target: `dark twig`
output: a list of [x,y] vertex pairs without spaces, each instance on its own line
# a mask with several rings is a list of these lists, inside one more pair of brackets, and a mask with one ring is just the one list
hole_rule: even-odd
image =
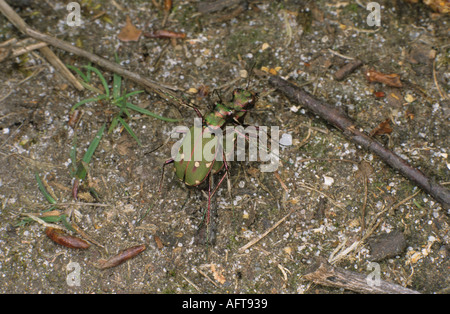
[[450,208],[450,191],[441,185],[434,182],[420,171],[410,165],[403,159],[360,130],[358,126],[346,115],[337,109],[326,103],[315,98],[305,91],[291,83],[290,83],[276,75],[269,78],[269,83],[279,90],[292,102],[300,104],[325,120],[330,124],[342,131],[345,135],[357,144],[374,153],[382,160],[429,194],[446,208]]
[[[39,48],[39,50],[50,64],[77,89],[81,91],[85,88],[80,84],[80,83],[74,76],[66,67],[62,61],[57,57],[49,47],[44,46]],[[25,33],[24,30],[29,28],[23,19],[3,0],[0,0],[0,11],[18,28]]]
[[340,81],[347,77],[352,72],[363,64],[361,60],[353,60],[353,61],[345,65],[335,72],[335,76],[336,80]]
[[41,33],[29,27],[20,17],[16,12],[9,7],[4,0],[0,0],[0,11],[23,33],[33,38],[47,43],[53,46],[87,59],[108,70],[116,73],[137,83],[158,94],[163,98],[170,96],[174,99],[178,100],[177,96],[171,91],[172,87],[161,84],[151,80],[138,74],[125,69],[119,65],[75,46],[69,43],[46,34]]
[[333,266],[322,260],[318,260],[315,264],[314,263],[303,277],[304,278],[318,284],[338,288],[342,288],[360,293],[373,294],[419,294],[419,292],[401,286],[381,279],[371,278],[371,274],[366,275],[338,267]]

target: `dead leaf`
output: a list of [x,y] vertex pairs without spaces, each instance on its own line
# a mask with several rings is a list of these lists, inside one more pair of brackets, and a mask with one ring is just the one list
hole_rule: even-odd
[[184,39],[186,36],[186,34],[184,33],[175,32],[167,30],[157,30],[153,32],[145,32],[144,35],[145,37],[152,38],[158,38],[162,39],[173,38],[177,38]]
[[81,117],[83,113],[81,110],[75,110],[69,114],[69,120],[67,124],[73,129],[74,129]]
[[386,74],[376,71],[373,69],[369,69],[366,73],[366,78],[367,78],[369,82],[379,82],[389,86],[398,87],[402,87],[402,83],[401,83],[399,75],[394,73],[395,74]]
[[209,93],[209,86],[205,85],[200,85],[197,89],[197,98],[202,98],[206,97]]
[[433,10],[437,12],[445,14],[450,13],[450,4],[448,1],[436,0],[424,0],[423,2],[427,5]]
[[89,202],[91,203],[95,201],[95,200],[89,192],[79,192],[77,195],[77,197],[81,200],[85,200],[83,201]]
[[131,20],[128,15],[126,19],[126,24],[118,35],[118,39],[125,42],[134,41],[138,41],[142,33],[142,31],[137,29],[131,22]]
[[390,120],[389,118],[387,119],[379,124],[379,125],[372,130],[369,135],[372,136],[386,134],[390,134],[393,130],[390,124]]
[[187,92],[187,93],[192,94],[197,94],[198,93],[198,89],[191,87]]
[[414,113],[413,113],[408,110],[405,111],[405,116],[411,120],[413,120],[415,116]]
[[159,236],[155,235],[154,238],[155,241],[158,248],[158,249],[162,249],[164,246],[163,242],[162,241]]
[[263,51],[269,48],[271,46],[267,43],[263,43],[261,50]]
[[404,98],[407,103],[412,103],[415,99],[411,94],[407,94]]
[[257,177],[259,175],[260,171],[258,168],[250,167],[248,167],[247,170],[246,170],[249,175],[253,177]]
[[224,284],[226,280],[222,273],[223,271],[223,269],[219,270],[221,271],[216,270],[216,268],[215,264],[211,264],[210,268],[213,273],[213,276],[215,280],[221,284]]
[[380,98],[385,97],[385,93],[381,91],[377,91],[379,92],[374,92],[374,94],[376,98]]
[[289,191],[287,187],[281,178],[277,171],[276,172],[275,170],[274,175],[279,182],[282,187],[286,192],[287,193],[289,193]]
[[170,11],[172,8],[172,0],[166,0],[164,1],[163,10],[166,12],[170,12]]

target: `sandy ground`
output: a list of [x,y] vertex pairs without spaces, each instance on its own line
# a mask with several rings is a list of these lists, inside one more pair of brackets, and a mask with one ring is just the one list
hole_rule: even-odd
[[[215,243],[199,244],[198,230],[208,202],[201,188],[188,188],[167,170],[161,194],[157,194],[163,165],[175,140],[169,137],[177,123],[164,122],[132,111],[127,121],[142,143],[142,147],[124,130],[117,127],[103,137],[89,165],[89,178],[77,201],[73,201],[70,152],[76,137],[77,157],[81,158],[103,122],[108,128],[118,109],[108,101],[87,103],[79,108],[83,113],[75,129],[68,125],[70,108],[80,100],[98,95],[90,91],[79,92],[66,83],[37,51],[1,62],[0,100],[0,293],[340,293],[349,291],[323,287],[302,278],[317,257],[333,260],[337,266],[366,275],[374,253],[369,241],[391,234],[403,234],[399,249],[381,255],[378,261],[381,279],[422,292],[446,292],[450,285],[449,211],[374,156],[347,140],[341,133],[296,104],[291,103],[270,87],[264,75],[267,70],[289,78],[317,97],[342,109],[368,133],[388,118],[393,132],[375,137],[439,183],[450,182],[448,152],[449,16],[436,14],[422,4],[407,4],[402,1],[378,1],[381,5],[381,27],[367,26],[368,10],[354,1],[253,1],[246,7],[233,6],[217,13],[199,14],[196,1],[175,1],[163,27],[164,12],[149,1],[92,1],[82,2],[82,26],[67,26],[65,1],[32,2],[31,6],[16,9],[29,25],[113,61],[115,51],[125,68],[175,88],[179,99],[192,102],[205,114],[220,99],[229,100],[234,88],[247,88],[259,95],[257,105],[246,115],[246,125],[279,126],[280,134],[292,135],[292,145],[281,147],[278,172],[260,172],[260,162],[230,162],[230,176],[219,189],[212,206],[217,209]],[[34,179],[37,172],[59,204],[53,210],[72,213],[71,219],[98,244],[86,250],[70,249],[54,243],[45,235],[42,223],[20,224],[26,213],[37,213],[51,208]],[[183,120],[179,125],[192,126],[195,111],[152,93],[141,93],[130,98],[131,102],[160,115]],[[172,40],[141,37],[138,42],[123,42],[117,38],[128,16],[136,28],[148,32],[164,29],[185,33],[187,38]],[[99,258],[109,258],[122,249],[144,243],[148,249],[120,266],[103,270],[96,268]],[[386,74],[399,74],[402,88],[367,82],[365,73],[369,67]],[[333,74],[352,58],[359,58],[364,64],[339,82]],[[0,42],[22,35],[0,15]],[[60,50],[53,49],[64,63],[80,67],[89,61]],[[126,91],[141,90],[140,85],[124,80]],[[202,86],[209,87],[208,95],[191,93]],[[243,251],[239,249],[261,235],[266,236]],[[86,191],[93,187],[101,197],[97,201]],[[112,86],[112,73],[99,68]],[[103,88],[94,74],[93,86]]]

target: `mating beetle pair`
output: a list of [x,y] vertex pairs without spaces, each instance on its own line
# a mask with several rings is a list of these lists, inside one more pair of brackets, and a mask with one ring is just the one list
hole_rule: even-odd
[[[178,152],[176,158],[167,160],[164,164],[163,171],[164,175],[164,168],[167,164],[174,163],[174,169],[176,176],[188,186],[198,186],[210,176],[215,174],[221,170],[224,166],[227,172],[228,168],[224,152],[222,147],[215,145],[217,140],[216,136],[211,136],[213,131],[223,127],[227,123],[233,121],[241,123],[246,112],[254,106],[257,97],[255,93],[242,89],[234,89],[232,101],[226,104],[220,103],[216,104],[215,109],[204,117],[197,111],[197,114],[203,119],[203,126],[193,126],[185,136]],[[208,226],[210,218],[210,206],[211,198],[217,190],[227,174],[225,173],[212,193],[209,185],[208,202],[208,208],[206,222]],[[214,144],[215,150],[211,153],[214,154],[212,158],[204,158],[203,151],[206,145]],[[184,151],[184,147],[190,147],[190,151]],[[217,154],[222,154],[219,159]],[[194,157],[201,156],[200,159]]]

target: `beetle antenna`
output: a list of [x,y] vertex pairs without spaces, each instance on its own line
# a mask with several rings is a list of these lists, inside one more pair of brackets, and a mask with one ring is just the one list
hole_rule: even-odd
[[256,63],[256,59],[251,66],[249,70],[249,73],[247,83],[246,90],[248,90],[253,73],[254,75],[253,71],[254,67],[255,69]]
[[221,104],[222,102],[223,104],[223,101],[219,92],[217,89],[214,89],[214,92],[217,96]]

